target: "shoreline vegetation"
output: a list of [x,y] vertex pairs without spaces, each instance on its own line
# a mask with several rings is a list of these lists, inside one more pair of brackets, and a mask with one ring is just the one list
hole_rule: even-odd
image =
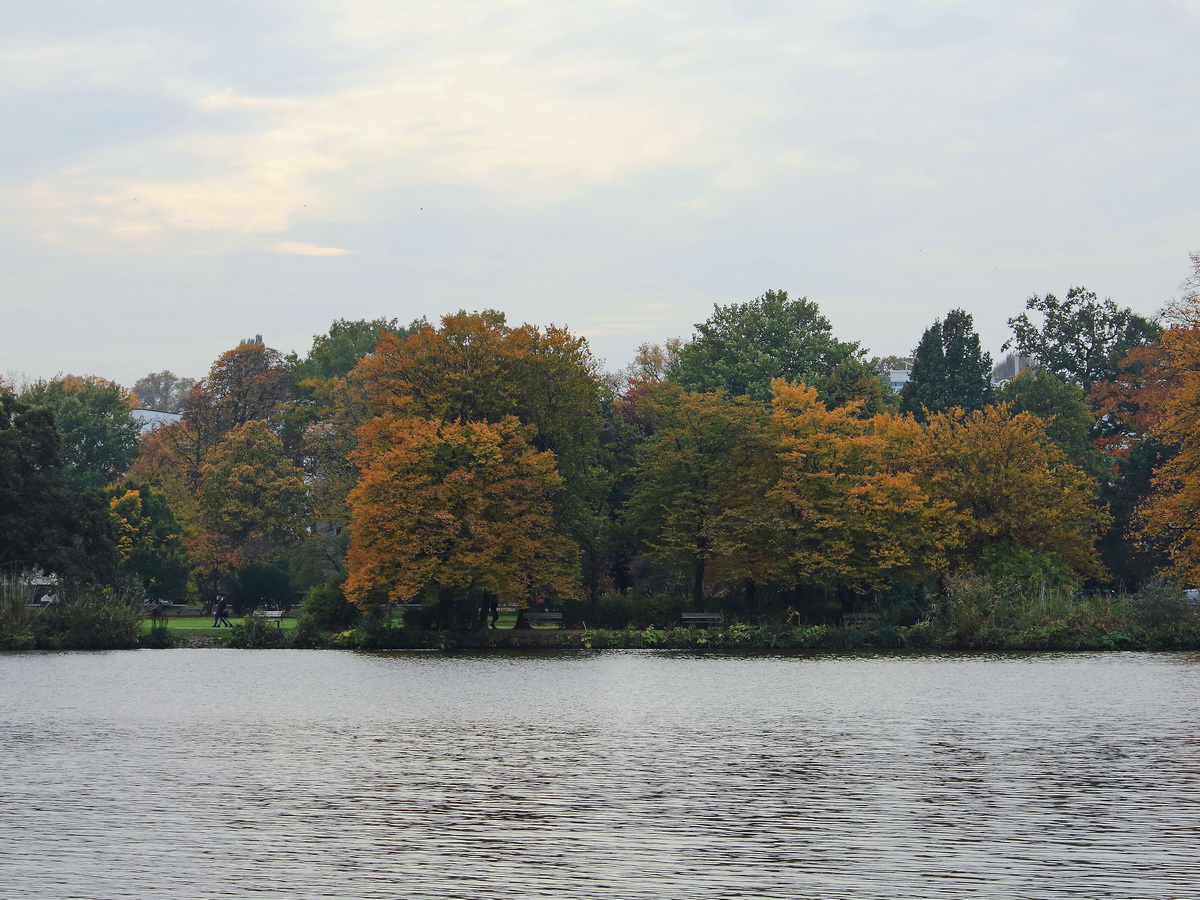
[[721,626],[689,627],[679,624],[690,599],[672,595],[604,595],[594,609],[585,603],[563,604],[563,627],[513,628],[514,614],[506,615],[499,627],[448,631],[428,626],[418,610],[404,615],[364,617],[346,627],[327,627],[317,609],[280,619],[246,616],[227,629],[212,629],[208,617],[152,619],[135,590],[66,589],[56,602],[42,607],[30,605],[28,588],[11,583],[0,586],[0,651],[206,647],[385,650],[394,649],[473,650],[506,649],[611,649],[889,651],[1019,651],[1200,650],[1200,608],[1179,590],[1167,583],[1155,583],[1134,594],[1070,593],[1040,585],[972,578],[951,581],[939,595],[923,604],[924,616],[917,621],[912,607],[901,605],[879,610],[877,619],[845,623],[839,616],[825,622],[804,622],[794,613],[755,613],[725,601]]
[[[838,338],[814,302],[777,290],[714,310],[691,339],[642,346],[630,367],[606,373],[582,337],[559,325],[510,324],[501,310],[462,311],[403,327],[395,320],[336,321],[305,358],[283,354],[256,335],[222,354],[199,382],[153,372],[129,390],[98,377],[73,375],[0,390],[0,575],[12,585],[0,611],[0,649],[99,649],[191,643],[336,648],[507,647],[1014,650],[1199,648],[1200,531],[1193,527],[1200,476],[1200,262],[1196,255],[1194,289],[1151,322],[1081,287],[1025,302],[1035,319],[1015,315],[1009,363],[994,367],[963,308],[933,322],[910,357],[868,358],[865,347]],[[238,627],[183,635],[165,616],[208,611],[223,596]],[[512,610],[512,628],[486,628],[499,608]]]

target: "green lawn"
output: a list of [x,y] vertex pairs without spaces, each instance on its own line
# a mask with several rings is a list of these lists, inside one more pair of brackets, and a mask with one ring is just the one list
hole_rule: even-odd
[[[165,620],[166,627],[174,633],[193,635],[209,635],[215,637],[231,632],[229,628],[212,628],[212,616],[198,617],[170,617]],[[268,627],[280,627],[284,630],[294,629],[297,625],[297,617],[289,616],[279,620],[275,619],[267,620]],[[516,613],[501,613],[497,625],[498,629],[511,629],[516,621]],[[142,634],[148,634],[151,630],[153,623],[147,618],[142,624]],[[534,630],[556,630],[556,625],[535,625]],[[228,617],[232,625],[241,624],[245,619],[241,617]],[[396,626],[402,625],[402,616],[398,612],[393,621]]]
[[[209,632],[215,633],[223,631],[228,632],[227,628],[212,628],[212,616],[201,617],[170,617],[165,620],[168,629],[174,632],[200,633]],[[294,629],[298,620],[294,617],[286,617],[281,620],[271,619],[266,622],[271,627],[281,627],[285,630]],[[245,622],[243,617],[229,617],[228,621],[234,626]],[[152,621],[148,619],[143,621],[143,633],[149,633],[152,626]]]

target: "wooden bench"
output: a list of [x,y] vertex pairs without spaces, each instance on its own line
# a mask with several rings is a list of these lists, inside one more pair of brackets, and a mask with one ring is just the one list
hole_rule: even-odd
[[703,625],[707,626],[712,625],[719,626],[723,624],[723,615],[720,613],[702,612],[685,612],[680,615],[684,625],[688,626],[697,625]]
[[877,620],[881,617],[878,613],[870,612],[851,612],[842,614],[842,625],[863,625]]
[[281,628],[284,615],[284,610],[255,610],[251,615],[253,617],[276,621],[277,627]]
[[540,624],[548,624],[557,625],[561,627],[563,616],[561,612],[531,612],[527,611],[525,614],[525,619],[531,627]]

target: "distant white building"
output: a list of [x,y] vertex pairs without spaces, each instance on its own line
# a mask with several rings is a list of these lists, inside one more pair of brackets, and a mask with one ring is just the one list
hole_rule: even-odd
[[907,369],[890,370],[888,382],[894,393],[900,393],[905,384],[909,381],[911,370]]
[[179,414],[146,409],[132,409],[131,416],[141,424],[140,434],[145,434],[152,431],[161,426],[171,424],[180,420],[182,416]]

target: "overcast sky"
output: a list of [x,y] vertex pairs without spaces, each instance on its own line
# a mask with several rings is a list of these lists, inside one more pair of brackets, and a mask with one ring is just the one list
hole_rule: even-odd
[[0,38],[0,240],[0,372],[33,378],[65,373],[102,375],[128,385],[151,370],[201,378],[217,355],[256,333],[279,350],[302,352],[337,318],[431,318],[460,309],[500,308],[514,321],[565,325],[586,336],[610,369],[627,364],[639,343],[687,336],[718,305],[748,300],[774,287],[817,301],[841,339],[859,341],[875,355],[910,352],[926,326],[956,306],[967,310],[994,356],[1028,297],[1081,284],[1147,315],[1176,295],[1200,238],[1200,0],[738,0],[552,0],[329,0],[212,0],[190,4],[143,0],[50,0],[9,6]]

